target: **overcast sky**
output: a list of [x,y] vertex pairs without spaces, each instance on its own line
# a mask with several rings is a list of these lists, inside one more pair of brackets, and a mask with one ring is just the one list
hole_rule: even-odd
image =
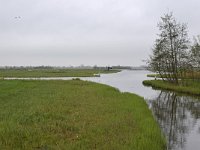
[[44,65],[65,66],[74,65],[125,65],[138,66],[144,64],[143,60],[148,58],[155,39],[158,32],[157,25],[162,15],[170,11],[174,11],[174,16],[181,22],[188,23],[189,33],[190,37],[200,34],[200,8],[200,0],[0,0],[0,65],[5,66],[14,65],[18,66],[23,65],[29,66]]

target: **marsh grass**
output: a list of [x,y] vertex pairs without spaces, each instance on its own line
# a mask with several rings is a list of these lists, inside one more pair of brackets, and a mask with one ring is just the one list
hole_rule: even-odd
[[119,70],[111,70],[97,69],[31,69],[33,70],[27,69],[0,69],[0,78],[5,77],[91,77],[95,75],[93,74],[104,73],[115,73],[121,71]]
[[82,149],[111,149],[120,150],[124,149],[139,150],[158,150],[165,149],[165,140],[156,122],[153,118],[151,112],[148,108],[144,99],[136,95],[128,93],[120,93],[117,89],[104,85],[79,80],[63,81],[26,81],[14,80],[10,81],[4,80],[0,80],[0,149],[75,149],[73,150]]
[[143,84],[147,86],[150,86],[154,88],[168,90],[177,92],[186,94],[195,95],[200,95],[200,81],[198,80],[185,80],[182,82],[180,81],[179,85],[176,85],[172,83],[166,81],[158,80],[146,80],[142,82],[144,83]]

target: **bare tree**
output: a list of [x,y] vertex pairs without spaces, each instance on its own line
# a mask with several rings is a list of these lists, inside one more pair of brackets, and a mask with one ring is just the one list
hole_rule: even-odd
[[158,39],[156,39],[155,45],[153,49],[153,53],[151,57],[150,58],[150,65],[154,71],[159,72],[160,75],[167,80],[174,83],[178,84],[178,79],[181,75],[182,73],[180,72],[184,71],[186,62],[187,62],[188,52],[187,53],[189,43],[186,24],[183,24],[177,23],[176,19],[174,18],[172,13],[168,14],[165,14],[164,17],[161,17],[161,20],[158,25],[160,32],[158,35]]

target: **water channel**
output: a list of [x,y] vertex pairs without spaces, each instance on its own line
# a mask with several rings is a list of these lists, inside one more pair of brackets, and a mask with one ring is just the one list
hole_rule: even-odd
[[[141,96],[145,99],[155,118],[159,124],[163,132],[166,137],[168,145],[168,150],[196,150],[200,149],[200,97],[185,96],[181,96],[176,93],[172,92],[159,90],[155,90],[150,87],[143,86],[142,81],[149,79],[145,76],[151,72],[145,71],[135,71],[125,70],[119,73],[111,74],[102,74],[101,77],[86,77],[80,79],[85,80],[106,84],[112,86],[118,89],[123,92],[129,92],[137,94]],[[53,80],[57,79],[68,80],[73,78],[39,78],[42,80]]]

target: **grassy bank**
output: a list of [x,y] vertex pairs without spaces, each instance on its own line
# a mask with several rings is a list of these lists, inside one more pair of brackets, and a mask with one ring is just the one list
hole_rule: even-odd
[[151,112],[148,108],[143,98],[130,93],[121,93],[117,90],[109,86],[83,81],[76,80],[66,81],[28,81],[12,80],[14,81],[0,80],[0,149],[88,149],[113,149],[118,150],[124,149],[145,150],[149,149],[156,150],[164,149],[165,145],[165,141],[156,122],[153,118]]
[[143,84],[147,86],[152,86],[153,88],[157,88],[162,89],[169,90],[181,93],[189,94],[194,95],[200,95],[200,83],[199,81],[195,81],[191,80],[184,81],[184,82],[182,85],[181,83],[178,85],[173,84],[166,81],[158,80],[146,80],[142,82],[144,83]]
[[109,71],[102,69],[0,69],[0,78],[3,77],[91,77],[95,75],[93,74],[104,73],[115,73],[120,71],[118,70],[109,70]]

